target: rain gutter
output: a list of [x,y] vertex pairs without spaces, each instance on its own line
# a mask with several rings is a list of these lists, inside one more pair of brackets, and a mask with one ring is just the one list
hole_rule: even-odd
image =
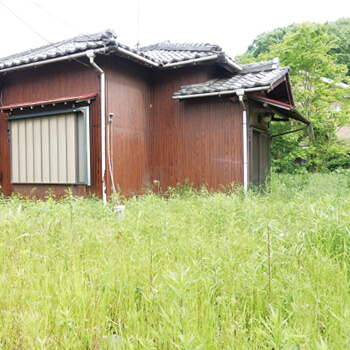
[[[185,61],[174,62],[158,66],[161,68],[167,68],[174,67],[176,68],[181,66],[200,63],[209,61],[222,59],[222,54],[214,54],[216,55],[207,56],[199,58],[190,59]],[[223,62],[220,61],[220,63],[225,63],[233,68],[238,71],[242,70],[242,67],[241,67],[230,59],[226,58],[225,58]]]
[[[229,90],[217,92],[201,93],[188,95],[184,95],[174,96],[171,98],[180,100],[194,98],[206,97],[215,96],[219,96],[233,94],[237,94],[237,92],[243,90],[241,89],[237,89],[233,90]],[[267,86],[266,86],[251,88],[244,89],[245,92],[251,92],[262,91],[271,89],[271,85]]]
[[[68,60],[73,60],[78,58],[85,57],[87,56],[87,52],[92,50],[90,50],[78,53],[69,55],[65,55],[63,56],[50,59],[43,60],[41,61],[33,62],[21,65],[6,68],[0,69],[0,73],[5,73],[28,68],[36,68],[36,67],[52,63]],[[93,50],[95,54],[100,53],[105,53],[106,49],[105,48],[101,49]]]
[[138,54],[134,53],[133,52],[120,47],[119,48],[118,46],[117,51],[120,52],[129,57],[131,57],[138,60],[143,62],[154,67],[159,67],[159,64],[154,62],[154,61],[148,59]]

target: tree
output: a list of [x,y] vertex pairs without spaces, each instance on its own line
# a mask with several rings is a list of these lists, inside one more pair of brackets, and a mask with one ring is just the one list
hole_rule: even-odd
[[329,33],[334,37],[336,46],[331,49],[329,53],[337,55],[337,60],[336,58],[337,63],[343,64],[347,65],[348,71],[347,75],[350,76],[350,18],[342,18],[332,23],[329,23]]
[[[290,75],[294,93],[294,97],[298,108],[313,124],[315,138],[314,142],[306,141],[306,133],[291,134],[281,139],[276,138],[272,145],[273,164],[278,168],[291,163],[292,159],[301,158],[306,160],[309,168],[314,171],[321,171],[325,169],[327,161],[332,158],[344,156],[349,150],[338,142],[336,135],[338,128],[349,123],[350,100],[344,97],[349,95],[349,91],[339,83],[346,81],[347,66],[335,63],[337,58],[330,50],[335,47],[335,41],[328,31],[328,26],[311,23],[302,23],[295,32],[290,31],[285,34],[282,41],[271,45],[268,52],[258,55],[257,60],[265,60],[279,57],[282,65],[291,66],[291,71]],[[282,132],[292,127],[294,123],[286,125],[273,125],[273,132]]]
[[298,28],[298,24],[292,24],[282,28],[278,28],[270,32],[266,32],[259,35],[257,37],[253,42],[248,48],[247,53],[251,53],[254,58],[257,58],[261,54],[269,52],[271,45],[273,45],[281,42],[287,33],[292,33],[296,32]]
[[[282,42],[286,33],[295,33],[301,24],[292,24],[285,27],[277,28],[272,31],[263,33],[258,35],[251,45],[249,45],[247,51],[242,55],[236,57],[236,60],[242,63],[248,63],[256,61],[256,58],[261,54],[268,53],[272,45]],[[348,71],[347,75],[350,76],[350,18],[342,18],[334,22],[330,22],[328,26],[328,33],[335,39],[335,46],[331,47],[329,53],[336,56],[336,62],[340,64],[344,64],[348,66]]]

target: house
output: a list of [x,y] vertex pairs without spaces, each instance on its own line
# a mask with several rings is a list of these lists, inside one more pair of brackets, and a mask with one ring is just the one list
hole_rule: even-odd
[[187,179],[196,186],[204,185],[215,190],[238,182],[246,187],[250,183],[264,183],[270,160],[270,122],[295,119],[305,124],[310,124],[295,108],[287,67],[280,67],[278,60],[245,65],[240,65],[228,57],[219,46],[207,44],[175,44],[165,42],[135,50],[119,43],[114,33],[109,30],[102,33],[86,35],[0,59],[0,184],[5,194],[18,193],[42,197],[49,188],[59,197],[70,186],[74,195],[86,195],[92,193],[106,200],[116,189],[127,195],[139,192],[157,180],[163,189],[182,183]]

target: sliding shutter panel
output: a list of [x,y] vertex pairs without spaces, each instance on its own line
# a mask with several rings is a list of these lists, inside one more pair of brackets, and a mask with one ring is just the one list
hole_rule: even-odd
[[34,151],[33,162],[33,171],[34,175],[33,179],[33,183],[41,183],[42,181],[42,150],[41,143],[42,145],[41,134],[41,120],[38,118],[33,118],[33,147]]
[[19,182],[19,160],[20,162],[19,155],[19,127],[20,123],[18,122],[16,123],[11,123],[11,174],[12,182]]
[[86,115],[80,111],[53,115],[11,120],[11,169],[13,183],[72,184],[88,184],[89,172],[88,166],[89,152],[88,145],[89,145]]
[[67,148],[67,155],[65,160],[67,168],[67,176],[66,174],[67,181],[71,183],[71,181],[77,182],[76,177],[76,166],[77,168],[76,161],[77,163],[76,156],[76,137],[77,139],[76,132],[77,134],[76,127],[76,120],[75,115],[66,115],[66,124],[65,126],[66,128],[65,132],[67,136],[66,142]]

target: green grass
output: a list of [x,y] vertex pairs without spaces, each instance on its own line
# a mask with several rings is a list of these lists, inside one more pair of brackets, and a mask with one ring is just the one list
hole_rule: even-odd
[[110,205],[105,207],[96,199],[85,200],[70,197],[57,202],[50,197],[46,202],[0,197],[0,349],[345,349],[350,347],[350,179],[348,175],[307,175],[273,176],[269,193],[210,194],[205,190],[197,192],[187,187],[177,191],[171,190],[166,198],[151,194],[126,201],[125,218],[119,218]]

